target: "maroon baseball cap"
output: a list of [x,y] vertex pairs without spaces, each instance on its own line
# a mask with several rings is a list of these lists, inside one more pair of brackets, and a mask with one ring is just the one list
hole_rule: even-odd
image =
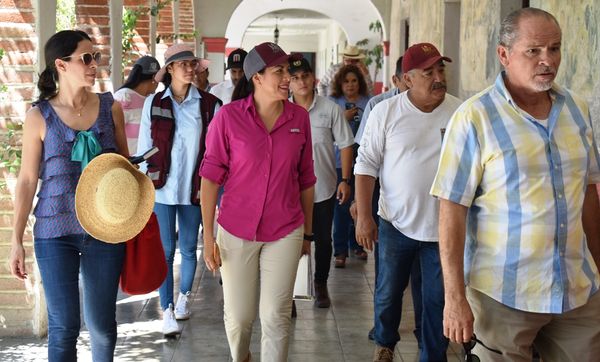
[[244,59],[243,68],[246,79],[250,80],[253,75],[267,67],[273,66],[288,62],[288,60],[301,59],[303,54],[297,53],[289,55],[275,43],[270,42],[266,42],[258,45],[251,49]]
[[413,45],[407,49],[403,56],[402,65],[402,72],[405,73],[414,69],[425,69],[430,67],[437,63],[440,59],[449,62],[453,62],[450,58],[441,55],[437,48],[432,43],[419,43]]

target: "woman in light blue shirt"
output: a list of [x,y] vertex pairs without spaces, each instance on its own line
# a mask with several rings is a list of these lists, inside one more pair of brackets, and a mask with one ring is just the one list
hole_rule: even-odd
[[[163,311],[163,335],[172,336],[180,333],[180,329],[176,320],[184,320],[189,318],[190,314],[188,303],[196,269],[197,261],[196,253],[201,216],[199,204],[199,177],[198,171],[203,154],[207,126],[220,104],[217,98],[196,88],[192,83],[195,68],[208,61],[197,58],[188,46],[177,44],[170,47],[165,54],[165,64],[157,74],[155,80],[164,82],[165,90],[146,99],[142,113],[138,150],[144,152],[153,146],[159,147],[159,152],[150,158],[142,168],[152,180],[156,189],[156,202],[154,210],[157,216],[160,228],[160,232],[168,266],[167,278],[159,289],[161,307]],[[180,273],[180,295],[174,307],[174,291],[173,262],[177,239],[182,259]],[[175,223],[177,219],[179,232],[177,237]]]

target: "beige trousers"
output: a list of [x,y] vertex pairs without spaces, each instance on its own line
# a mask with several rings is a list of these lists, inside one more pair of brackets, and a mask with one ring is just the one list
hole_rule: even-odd
[[224,322],[231,354],[234,362],[243,361],[248,355],[253,323],[258,306],[262,332],[261,343],[261,362],[282,362],[287,361],[293,287],[303,241],[303,225],[282,239],[272,242],[247,241],[232,235],[219,226],[217,234],[217,243],[221,251],[222,265],[220,270],[223,283],[224,305]]
[[478,339],[491,348],[501,351],[502,355],[489,351],[477,343],[472,353],[480,357],[480,361],[525,361],[530,362],[532,358],[532,345],[536,348],[544,362],[563,362],[572,361],[583,362],[600,360],[600,292],[594,294],[585,305],[570,311],[560,314],[531,313],[514,309],[504,305],[477,290],[467,287],[467,297],[475,317],[474,331]]

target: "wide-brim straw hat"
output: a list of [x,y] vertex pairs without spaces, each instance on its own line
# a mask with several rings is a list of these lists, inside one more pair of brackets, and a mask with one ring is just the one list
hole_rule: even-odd
[[343,57],[351,59],[363,59],[366,57],[365,55],[357,46],[353,45],[347,45],[343,53]]
[[174,44],[167,49],[164,56],[165,58],[165,63],[163,67],[157,72],[154,78],[156,82],[161,82],[163,78],[167,71],[167,66],[172,63],[176,61],[181,61],[192,60],[196,59],[198,62],[198,67],[206,69],[209,67],[210,61],[206,59],[198,58],[194,53],[192,48],[184,44]]
[[109,243],[117,243],[124,242],[136,236],[144,227],[152,214],[155,198],[155,190],[151,180],[143,173],[138,170],[123,156],[113,153],[107,153],[95,157],[86,167],[82,173],[76,189],[75,200],[75,208],[77,217],[84,230],[90,235],[99,240]]

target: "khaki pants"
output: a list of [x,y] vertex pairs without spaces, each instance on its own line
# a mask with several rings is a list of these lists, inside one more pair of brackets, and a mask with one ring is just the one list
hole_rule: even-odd
[[282,239],[272,242],[247,241],[232,235],[219,226],[216,236],[222,259],[221,274],[223,282],[224,306],[224,322],[231,354],[234,362],[243,361],[248,355],[253,322],[256,316],[256,310],[258,305],[262,331],[261,346],[261,362],[279,362],[287,361],[293,287],[303,241],[303,225]]
[[532,345],[536,348],[544,362],[589,361],[598,361],[600,357],[600,292],[594,294],[585,306],[560,314],[531,313],[507,307],[486,295],[474,289],[467,287],[467,297],[475,317],[474,331],[478,338],[489,347],[503,352],[502,355],[489,351],[479,344],[475,346],[473,353],[480,357],[481,361],[532,361]]

